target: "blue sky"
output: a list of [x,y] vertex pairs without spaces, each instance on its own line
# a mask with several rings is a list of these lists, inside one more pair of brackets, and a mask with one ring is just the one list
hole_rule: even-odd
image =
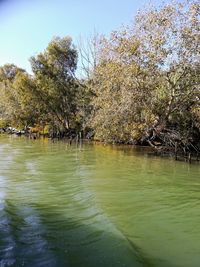
[[[52,37],[57,35],[60,36],[70,35],[73,39],[74,43],[76,43],[80,36],[86,37],[96,30],[98,32],[105,34],[117,29],[123,24],[127,24],[131,22],[138,9],[142,8],[148,1],[144,0],[73,0],[0,0],[0,65],[7,63],[13,63],[25,69],[30,72],[30,65],[28,60],[32,55],[36,55],[38,52],[43,51]],[[162,1],[158,0],[151,0],[151,3],[157,5]]]

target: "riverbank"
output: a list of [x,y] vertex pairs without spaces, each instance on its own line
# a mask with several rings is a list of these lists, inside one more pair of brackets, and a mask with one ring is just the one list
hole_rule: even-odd
[[115,142],[117,143],[109,142],[103,142],[99,140],[92,138],[82,138],[81,135],[73,135],[70,137],[65,136],[61,137],[60,136],[56,137],[49,137],[48,134],[42,134],[30,132],[25,132],[22,130],[15,130],[17,131],[11,130],[13,131],[6,131],[0,132],[2,134],[14,136],[19,137],[23,137],[36,140],[37,139],[42,139],[46,138],[53,142],[60,141],[65,141],[71,145],[71,144],[76,143],[74,144],[83,143],[90,143],[98,145],[104,145],[122,147],[134,147],[139,149],[143,149],[146,151],[148,151],[149,155],[155,156],[172,158],[175,160],[180,161],[184,161],[190,163],[195,162],[199,162],[200,160],[200,154],[196,151],[188,151],[184,153],[179,151],[175,151],[172,147],[160,146],[156,147],[152,146],[147,143],[146,145],[132,143]]

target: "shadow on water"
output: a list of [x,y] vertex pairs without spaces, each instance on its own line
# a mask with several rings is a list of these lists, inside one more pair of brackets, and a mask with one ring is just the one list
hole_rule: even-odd
[[112,226],[108,226],[106,230],[102,226],[102,220],[108,224],[100,215],[96,216],[95,221],[95,227],[89,224],[85,224],[73,219],[68,218],[67,214],[62,214],[53,207],[49,207],[40,205],[35,206],[19,206],[11,200],[6,200],[3,207],[1,207],[0,220],[1,220],[0,231],[0,267],[15,266],[27,266],[31,267],[48,266],[52,267],[57,266],[59,267],[66,266],[88,267],[93,266],[132,266],[152,266],[142,260],[135,249],[117,230],[114,233]]

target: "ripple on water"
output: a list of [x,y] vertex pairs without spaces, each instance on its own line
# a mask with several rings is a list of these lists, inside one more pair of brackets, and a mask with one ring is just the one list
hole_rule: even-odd
[[[120,267],[124,266],[187,267],[198,267],[200,242],[199,209],[199,167],[195,166],[186,167],[182,163],[169,160],[149,157],[140,152],[128,152],[124,149],[90,145],[74,146],[67,146],[64,142],[56,143],[25,140],[10,140],[9,145],[0,146],[0,266],[43,266],[60,267],[65,266],[86,267],[111,266]],[[6,138],[3,142],[7,142]]]

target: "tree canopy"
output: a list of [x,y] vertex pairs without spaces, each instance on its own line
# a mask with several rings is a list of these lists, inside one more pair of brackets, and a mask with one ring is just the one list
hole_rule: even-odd
[[200,25],[199,18],[200,7],[197,1],[174,2],[162,5],[158,8],[152,7],[139,11],[131,24],[112,32],[108,37],[97,34],[86,43],[87,47],[83,46],[79,48],[80,61],[86,74],[83,79],[77,76],[78,49],[73,45],[71,37],[54,37],[43,52],[30,59],[33,75],[30,75],[23,70],[12,64],[3,65],[0,69],[0,107],[1,117],[7,124],[24,126],[35,125],[48,125],[51,131],[66,133],[72,132],[76,133],[87,129],[94,133],[96,139],[107,142],[148,144],[156,148],[163,147],[186,150],[192,149],[196,151],[200,149],[199,139],[200,135],[200,90],[199,86],[200,54],[199,39]]
[[123,142],[131,142],[148,143],[155,147],[155,143],[163,143],[170,146],[174,146],[177,142],[181,145],[196,142],[199,136],[199,111],[200,103],[199,74],[199,34],[200,30],[199,17],[199,5],[194,1],[190,3],[184,3],[168,4],[163,6],[159,9],[153,8],[139,12],[132,25],[122,28],[121,30],[112,32],[109,37],[100,39],[99,43],[101,47],[99,63],[93,72],[93,88],[95,96],[93,99],[93,113],[90,120],[91,126],[95,129],[96,137],[106,141]]

